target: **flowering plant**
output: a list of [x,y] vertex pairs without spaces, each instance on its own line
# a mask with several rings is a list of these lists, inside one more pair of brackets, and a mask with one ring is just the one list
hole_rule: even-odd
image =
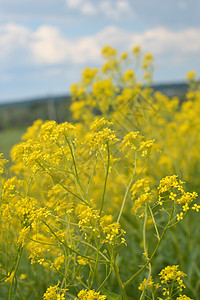
[[[107,61],[100,72],[96,69],[85,69],[80,85],[72,86],[74,101],[71,108],[75,119],[82,117],[82,123],[68,123],[58,124],[54,121],[46,121],[36,120],[22,137],[22,142],[14,146],[11,152],[12,165],[9,172],[5,167],[6,161],[1,154],[0,161],[1,189],[1,237],[0,241],[1,251],[1,270],[0,277],[4,300],[9,294],[8,299],[89,299],[152,299],[192,299],[182,293],[187,284],[182,280],[187,275],[179,269],[186,268],[177,244],[177,229],[184,243],[186,235],[181,230],[189,231],[189,226],[185,227],[189,216],[194,217],[200,208],[197,192],[192,191],[199,181],[183,184],[193,170],[173,149],[177,144],[170,142],[160,125],[164,123],[170,132],[178,126],[183,132],[187,132],[190,120],[197,113],[192,111],[183,123],[187,109],[192,105],[190,100],[178,109],[178,99],[169,100],[166,96],[158,94],[152,95],[151,83],[153,66],[153,57],[149,54],[144,56],[142,64],[146,85],[145,89],[138,82],[134,71],[129,69],[121,70],[121,62],[125,66],[129,59],[127,53],[123,53],[118,60],[116,50],[106,46],[102,52]],[[199,95],[194,73],[188,73],[188,79],[191,83],[189,93],[193,93],[194,99],[192,103],[198,107],[197,99]],[[199,137],[196,127],[199,121],[195,120],[191,129],[194,139],[190,144],[191,148]],[[195,152],[188,159],[194,165],[199,158],[199,153]],[[140,47],[135,47],[132,52],[139,64]],[[154,121],[155,111],[159,111],[158,118]],[[184,145],[185,135],[179,144]],[[101,115],[95,117],[95,110]],[[153,135],[159,127],[158,134]]]

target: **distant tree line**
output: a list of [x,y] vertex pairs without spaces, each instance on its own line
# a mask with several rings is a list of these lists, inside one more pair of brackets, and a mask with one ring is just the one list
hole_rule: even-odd
[[60,97],[55,97],[38,99],[16,103],[0,105],[0,130],[3,130],[7,128],[16,127],[26,127],[32,124],[34,120],[38,119],[47,120],[55,120],[59,123],[66,121],[71,121],[71,115],[70,110],[71,98],[68,96],[64,96]]
[[[0,130],[3,130],[7,128],[18,127],[26,127],[31,125],[35,119],[50,120],[55,120],[59,123],[72,120],[70,110],[71,100],[70,96],[64,95],[66,96],[53,97],[49,97],[38,99],[29,100],[16,103],[6,104],[0,105]],[[153,86],[154,91],[160,91],[170,97],[174,96],[178,96],[181,101],[184,101],[185,94],[187,90],[188,86],[186,83],[176,83],[172,84],[161,84]]]

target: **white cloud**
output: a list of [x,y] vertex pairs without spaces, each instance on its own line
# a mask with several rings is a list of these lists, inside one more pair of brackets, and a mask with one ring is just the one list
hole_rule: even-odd
[[132,15],[133,15],[132,9],[130,5],[130,2],[126,0],[120,0],[116,1],[108,0],[104,0],[99,4],[99,8],[102,13],[109,18],[115,19],[119,19],[122,17],[126,16],[126,18]]
[[195,55],[198,57],[200,50],[200,28],[192,28],[179,31],[172,31],[163,27],[159,27],[139,33],[121,30],[117,27],[108,27],[93,35],[75,39],[68,38],[61,33],[58,28],[51,26],[42,26],[34,31],[22,26],[15,24],[0,25],[0,45],[1,49],[0,56],[0,61],[2,64],[5,60],[15,64],[23,64],[24,62],[28,65],[43,65],[72,64],[87,64],[94,63],[98,64],[100,61],[100,51],[103,46],[107,44],[117,48],[120,51],[130,50],[135,45],[141,45],[145,52],[152,52],[157,58],[165,56],[171,59],[178,63],[181,57],[186,58]]
[[162,1],[162,6],[160,0],[41,0],[28,1],[26,0],[0,0],[0,18],[1,22],[8,22],[12,20],[14,22],[22,22],[30,25],[43,23],[64,25],[74,24],[75,18],[84,28],[85,16],[88,16],[87,23],[91,22],[91,27],[93,24],[94,18],[89,16],[95,16],[95,21],[98,20],[98,24],[105,24],[105,22],[111,24],[112,21],[118,21],[119,19],[124,22],[124,26],[129,26],[126,21],[130,19],[133,23],[129,24],[138,28],[140,26],[147,27],[160,25],[172,28],[183,28],[187,26],[197,26],[199,23],[199,16],[200,0],[172,0]]
[[0,58],[4,58],[4,57],[8,56],[17,49],[22,48],[26,48],[28,43],[31,36],[31,32],[25,27],[11,23],[9,23],[4,25],[0,26],[0,50],[1,48],[0,54]]
[[117,5],[118,8],[126,11],[130,9],[130,7],[129,2],[124,0],[119,0],[121,1],[118,1],[116,5]]
[[81,7],[81,12],[86,15],[95,15],[98,11],[98,7],[96,10],[96,8],[93,4],[88,1],[88,2],[83,3],[83,5]]
[[66,0],[66,3],[69,8],[71,8],[76,9],[80,7],[80,5],[85,1],[83,0]]
[[200,50],[200,38],[199,40],[200,32],[200,28],[192,28],[179,31],[172,31],[168,29],[162,27],[158,27],[147,31],[141,34],[131,35],[130,40],[133,44],[138,44],[142,45],[145,51],[149,51],[157,55],[172,52],[170,53],[174,53],[174,56],[178,56],[182,54],[186,54],[190,55],[194,53],[198,53]]
[[118,19],[126,14],[126,17],[132,15],[131,13],[132,9],[130,4],[130,0],[94,0],[96,1],[88,0],[66,0],[66,4],[69,9],[73,9],[76,10],[85,15],[101,15],[114,19]]
[[61,35],[58,29],[54,27],[46,26],[41,26],[37,31],[32,33],[31,50],[33,57],[38,64],[56,64],[65,61],[68,50],[68,47],[69,43],[67,39]]

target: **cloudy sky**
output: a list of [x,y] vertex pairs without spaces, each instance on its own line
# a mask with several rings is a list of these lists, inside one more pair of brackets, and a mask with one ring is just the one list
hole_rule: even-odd
[[121,51],[131,50],[136,45],[141,45],[144,52],[152,52],[155,57],[156,69],[154,79],[156,83],[163,82],[183,81],[187,72],[194,69],[200,75],[200,0],[73,0],[0,0],[0,102],[17,101],[35,97],[65,94],[69,91],[69,85],[79,80],[82,69],[86,66],[100,66],[102,62],[100,55],[100,49],[105,45],[111,45]]

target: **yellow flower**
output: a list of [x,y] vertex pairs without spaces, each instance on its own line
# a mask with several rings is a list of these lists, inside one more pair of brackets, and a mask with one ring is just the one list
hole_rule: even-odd
[[9,160],[3,159],[3,153],[0,153],[0,174],[2,174],[4,170],[4,166],[8,161]]
[[18,241],[18,243],[22,245],[22,248],[25,244],[25,240],[30,231],[30,226],[22,228],[19,234]]
[[11,282],[14,276],[15,272],[16,271],[12,271],[8,278],[5,279],[5,282]]
[[98,69],[96,68],[93,69],[89,68],[85,68],[82,73],[82,78],[83,84],[88,85],[91,83],[98,71]]
[[102,50],[102,56],[105,58],[109,58],[113,56],[116,56],[117,54],[117,50],[113,48],[112,48],[109,46],[104,46]]
[[194,204],[194,207],[193,205],[192,209],[197,211],[198,212],[200,208],[200,205]]
[[20,280],[25,280],[27,278],[26,274],[22,274],[24,273],[20,274],[20,278],[19,276]]
[[168,288],[170,283],[173,283],[173,286],[174,288],[176,284],[178,289],[181,292],[185,286],[183,283],[182,277],[188,276],[185,273],[179,270],[179,266],[178,265],[174,265],[172,266],[168,266],[163,269],[162,270],[159,275],[160,276],[161,284],[166,284],[167,286],[167,288],[163,288],[163,289],[165,296],[168,292]]
[[177,221],[179,221],[183,219],[183,212],[181,212],[181,213],[176,215]]
[[135,56],[137,58],[140,56],[141,52],[141,47],[139,45],[135,46],[132,50],[132,52]]
[[124,80],[127,81],[133,80],[135,75],[133,70],[127,70],[124,74]]
[[123,52],[120,56],[121,59],[123,60],[127,59],[128,55],[128,53],[127,52]]
[[63,288],[60,292],[59,284],[58,284],[54,286],[50,286],[44,294],[43,297],[44,300],[64,300],[66,299],[64,293],[65,290]]
[[186,80],[189,82],[193,81],[195,79],[196,73],[196,72],[192,70],[193,71],[189,71],[186,76]]
[[185,295],[181,295],[175,299],[178,300],[194,300],[189,297]]
[[135,200],[132,208],[132,212],[135,214],[142,213],[141,216],[142,218],[144,215],[144,213],[145,205],[152,202],[153,197],[151,193],[148,192],[146,193],[141,194],[141,196]]
[[138,289],[142,291],[145,289],[151,289],[153,287],[154,283],[153,278],[152,280],[152,276],[151,276],[147,284],[147,280],[145,277],[142,283],[140,285]]
[[104,295],[100,295],[100,292],[95,292],[95,290],[81,290],[78,294],[78,298],[81,300],[105,300],[107,297]]

